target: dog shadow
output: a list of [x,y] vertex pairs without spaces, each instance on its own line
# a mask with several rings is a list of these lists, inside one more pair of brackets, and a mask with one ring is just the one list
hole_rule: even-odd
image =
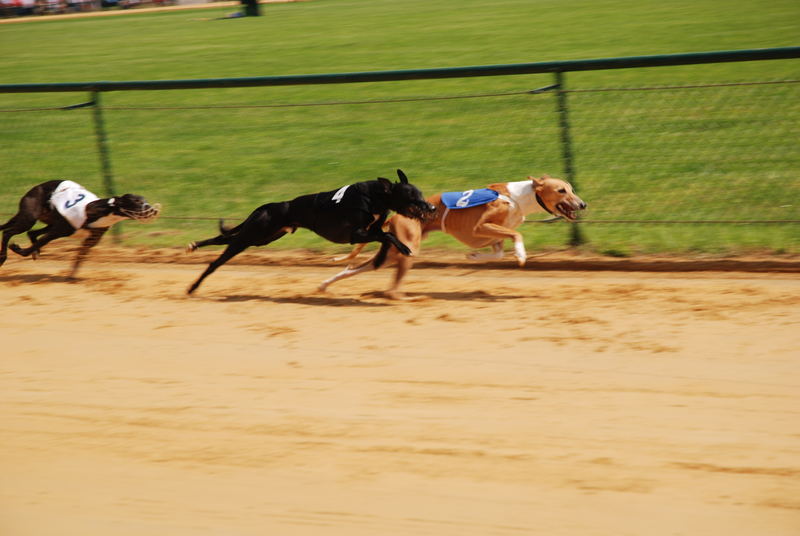
[[[405,293],[406,299],[394,300],[393,303],[414,302],[433,300],[452,301],[487,302],[502,302],[511,300],[528,298],[530,296],[514,295],[494,295],[482,290],[476,290],[472,291],[431,292],[409,292]],[[388,298],[382,291],[376,291],[363,294],[362,296],[372,298]]]
[[229,302],[234,303],[238,302],[257,301],[281,304],[289,304],[319,306],[334,307],[383,307],[390,306],[390,303],[381,303],[365,301],[353,298],[341,298],[322,296],[301,296],[279,297],[256,295],[230,295],[214,299],[216,301],[225,303]]
[[21,283],[25,283],[29,284],[34,283],[75,283],[80,279],[64,275],[42,274],[9,274],[7,275],[0,275],[0,282]]

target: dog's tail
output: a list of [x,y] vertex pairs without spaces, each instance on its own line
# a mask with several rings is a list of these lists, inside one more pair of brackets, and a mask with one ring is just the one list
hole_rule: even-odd
[[227,237],[231,236],[237,233],[241,229],[242,224],[233,227],[229,227],[225,225],[225,220],[220,218],[218,224],[220,235]]

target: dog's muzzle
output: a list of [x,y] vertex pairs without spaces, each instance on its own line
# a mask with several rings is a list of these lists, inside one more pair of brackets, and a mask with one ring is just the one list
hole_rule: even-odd
[[576,203],[568,202],[564,201],[557,203],[555,207],[559,214],[568,220],[573,221],[577,220],[577,213],[579,210],[583,210],[587,208],[587,204],[581,200]]
[[129,210],[120,208],[120,212],[124,215],[134,220],[144,223],[148,223],[154,221],[159,216],[161,209],[161,203],[157,203],[152,205],[148,204],[144,204],[140,209],[134,210]]
[[433,218],[436,212],[436,206],[426,202],[410,206],[410,212],[411,216],[423,222],[428,221]]

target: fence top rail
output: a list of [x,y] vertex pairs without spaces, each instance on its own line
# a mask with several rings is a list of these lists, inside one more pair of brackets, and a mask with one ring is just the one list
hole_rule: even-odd
[[63,92],[91,91],[96,92],[118,91],[222,88],[357,83],[391,81],[516,75],[543,73],[686,65],[764,60],[800,58],[800,46],[705,52],[560,61],[442,68],[360,72],[231,78],[170,80],[73,82],[61,83],[0,84],[0,93]]

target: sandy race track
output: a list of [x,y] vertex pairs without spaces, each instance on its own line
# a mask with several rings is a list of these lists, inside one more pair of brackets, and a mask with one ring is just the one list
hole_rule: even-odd
[[420,302],[394,303],[369,292],[387,286],[386,271],[341,282],[325,294],[314,293],[317,283],[338,269],[299,258],[271,265],[227,265],[207,280],[195,298],[182,294],[203,266],[177,263],[169,255],[134,264],[112,253],[91,258],[76,284],[62,278],[68,264],[53,247],[38,262],[12,257],[0,271],[3,319],[0,323],[0,534],[12,536],[181,535],[797,535],[800,525],[800,273],[646,273],[515,270],[510,264],[419,268],[411,274],[407,291],[428,296]]

